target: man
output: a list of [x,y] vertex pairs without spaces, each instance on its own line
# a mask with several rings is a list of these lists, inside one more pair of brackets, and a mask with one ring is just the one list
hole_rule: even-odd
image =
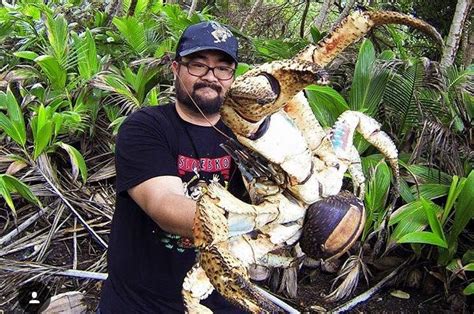
[[[232,82],[237,62],[237,40],[228,29],[215,22],[204,22],[188,27],[184,32],[177,46],[176,57],[171,66],[175,76],[176,104],[144,108],[129,116],[120,128],[116,146],[117,193],[116,208],[113,219],[108,254],[108,278],[104,285],[99,309],[101,313],[139,312],[156,313],[184,312],[181,288],[184,277],[195,261],[192,230],[196,202],[190,196],[198,195],[200,183],[218,179],[237,197],[243,197],[245,190],[240,175],[228,154],[218,146],[227,139],[222,133],[232,136],[231,132],[220,120],[219,109]],[[238,310],[215,292],[203,303],[214,311],[228,313]]]

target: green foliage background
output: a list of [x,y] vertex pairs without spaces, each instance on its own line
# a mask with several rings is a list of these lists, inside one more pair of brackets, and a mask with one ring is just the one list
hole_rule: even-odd
[[[189,25],[208,19],[216,19],[229,25],[240,40],[242,61],[237,74],[243,73],[257,63],[291,57],[308,44],[318,42],[337,18],[342,6],[331,12],[322,30],[309,26],[320,10],[320,3],[310,4],[304,27],[309,30],[303,38],[299,35],[304,2],[286,1],[266,1],[246,28],[240,30],[241,22],[254,3],[250,1],[199,1],[197,11],[188,17],[188,1],[172,4],[149,0],[127,1],[52,1],[22,0],[5,2],[0,9],[0,205],[2,211],[0,247],[1,263],[26,262],[43,267],[71,267],[96,272],[106,272],[105,253],[107,236],[113,211],[114,139],[121,122],[132,112],[144,106],[156,106],[173,100],[172,78],[169,67],[179,35]],[[474,186],[472,143],[473,91],[474,67],[457,64],[445,70],[439,69],[436,62],[440,55],[434,44],[419,33],[391,26],[373,31],[368,39],[351,47],[327,68],[334,80],[332,87],[310,86],[306,90],[316,118],[325,129],[331,127],[339,115],[348,109],[360,111],[379,120],[399,149],[402,168],[401,196],[389,221],[387,254],[401,246],[409,248],[417,258],[428,261],[433,267],[442,265],[446,287],[461,277],[466,295],[474,293],[472,280],[474,233],[472,226]],[[390,203],[390,183],[394,179],[381,155],[359,137],[356,142],[368,182],[365,200],[368,216],[362,240],[369,244],[383,225]],[[380,2],[370,9],[392,9],[416,14],[434,24],[443,35],[447,34],[456,3],[451,1],[416,1]],[[1,290],[7,294],[32,273],[26,272],[26,276],[16,276]],[[78,282],[52,279],[54,283],[73,288]],[[92,291],[95,287],[90,281],[80,283]],[[0,267],[3,277],[9,274],[8,269]],[[77,252],[58,256],[60,250]],[[29,219],[36,213],[41,213],[36,220]],[[76,251],[80,246],[89,253]]]

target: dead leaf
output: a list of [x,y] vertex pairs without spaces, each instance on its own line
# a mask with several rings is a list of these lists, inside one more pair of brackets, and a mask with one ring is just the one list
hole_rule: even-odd
[[390,292],[390,296],[391,295],[397,298],[404,299],[410,299],[410,294],[406,292],[399,290],[394,290]]

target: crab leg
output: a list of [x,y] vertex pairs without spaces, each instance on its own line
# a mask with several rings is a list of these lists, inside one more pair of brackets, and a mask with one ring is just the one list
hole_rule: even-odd
[[[323,129],[313,113],[303,90],[295,96],[285,105],[284,110],[295,123],[296,127],[301,131],[314,157],[313,162],[315,172],[323,172],[332,164],[337,162],[331,140]],[[362,171],[360,157],[355,147],[353,145],[350,149],[350,163],[348,167],[349,172],[352,176],[354,188],[354,192],[359,198],[363,199],[365,188],[365,179]]]
[[436,29],[427,23],[421,20],[402,13],[390,11],[367,11],[363,12],[357,11],[347,17],[327,36],[320,41],[315,45],[311,45],[299,53],[295,58],[301,60],[312,62],[322,67],[326,66],[330,62],[342,51],[351,44],[362,38],[366,34],[370,31],[373,27],[386,24],[400,24],[409,26],[419,30],[431,36],[441,47],[443,44],[443,39]]
[[197,262],[187,274],[185,278],[183,283],[183,287],[182,291],[183,299],[186,311],[191,314],[198,313],[213,313],[208,308],[200,304],[200,300],[207,298],[212,292],[214,288],[209,279],[204,271]]
[[353,150],[352,152],[354,132],[357,130],[365,139],[379,150],[387,159],[393,171],[394,176],[398,182],[399,177],[398,156],[398,151],[393,142],[387,134],[381,130],[380,125],[376,120],[360,112],[354,111],[345,111],[337,120],[331,132],[331,140],[337,157],[342,160],[347,160],[349,165],[353,159]]
[[[230,237],[247,233],[261,228],[270,224],[282,224],[299,220],[304,218],[305,212],[305,208],[296,202],[289,199],[280,193],[268,196],[258,205],[253,205],[243,202],[228,192],[225,188],[218,184],[211,184],[208,188],[207,192],[199,202],[200,206],[209,206],[218,207],[220,211],[229,213],[225,222],[228,234],[223,235],[223,241]],[[273,243],[282,243],[278,240],[278,232]]]

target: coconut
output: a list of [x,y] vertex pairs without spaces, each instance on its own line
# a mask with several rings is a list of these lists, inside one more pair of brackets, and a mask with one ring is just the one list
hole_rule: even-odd
[[363,204],[355,195],[348,191],[342,191],[338,194],[327,197],[309,206],[305,218],[302,235],[300,239],[300,244],[304,253],[310,257],[316,259],[321,259],[335,258],[341,255],[351,248],[360,235],[364,227],[366,217]]

